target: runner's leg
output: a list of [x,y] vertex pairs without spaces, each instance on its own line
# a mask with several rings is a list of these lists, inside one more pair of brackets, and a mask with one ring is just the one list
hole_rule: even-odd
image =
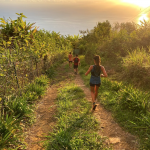
[[96,100],[98,93],[98,91],[99,87],[97,86],[95,86],[95,100]]
[[93,110],[95,110],[97,105],[96,104],[96,100],[98,92],[98,89],[99,87],[95,85],[94,88],[94,97],[93,106]]
[[75,64],[74,66],[74,74],[75,72]]
[[92,110],[93,108],[93,104],[95,101],[94,87],[95,88],[94,86],[90,86],[91,91],[92,103]]
[[74,64],[74,72],[76,75],[76,66]]
[[94,90],[94,86],[90,86],[91,92],[92,102],[95,102],[95,97]]

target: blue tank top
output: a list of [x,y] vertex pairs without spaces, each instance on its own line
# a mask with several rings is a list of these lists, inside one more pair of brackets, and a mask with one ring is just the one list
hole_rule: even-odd
[[[101,75],[101,67],[96,65],[93,65],[93,69],[91,70],[91,74],[90,83],[93,84],[100,84],[101,82],[100,73]],[[100,69],[97,68],[98,66],[99,68]]]

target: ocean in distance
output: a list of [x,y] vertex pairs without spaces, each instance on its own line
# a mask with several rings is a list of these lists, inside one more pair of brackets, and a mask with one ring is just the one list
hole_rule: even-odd
[[[58,32],[63,35],[75,35],[79,34],[79,30],[85,30],[89,29],[89,30],[94,28],[98,22],[102,22],[108,20],[113,26],[113,23],[117,22],[122,23],[120,22],[135,21],[138,17],[138,13],[140,13],[136,10],[133,14],[131,7],[128,12],[128,7],[125,7],[125,12],[123,11],[122,10],[121,6],[114,6],[110,8],[108,8],[102,9],[102,7],[98,8],[94,5],[87,5],[86,7],[78,5],[78,6],[73,7],[73,5],[68,6],[66,5],[49,6],[41,5],[33,5],[26,4],[25,6],[21,5],[13,5],[13,8],[12,6],[7,4],[8,5],[1,5],[0,8],[0,18],[10,19],[9,18],[9,17],[14,20],[18,16],[14,13],[22,13],[28,18],[23,18],[28,22],[33,23],[41,29],[44,29],[51,32],[53,31]],[[123,12],[122,14],[119,12]]]
[[[43,29],[52,32],[52,31],[59,32],[63,35],[75,35],[79,34],[79,30],[84,30],[89,29],[89,30],[94,28],[98,22],[102,22],[107,20],[113,24],[113,23],[118,22],[125,22],[123,21],[131,18],[118,18],[119,21],[115,20],[117,19],[106,17],[108,16],[99,19],[93,20],[85,20],[83,23],[83,20],[73,20],[72,18],[68,20],[66,19],[67,20],[60,18],[48,18],[44,16],[39,16],[31,14],[26,15],[25,12],[24,14],[27,18],[22,19],[27,21],[31,23],[35,23],[35,27],[36,26],[40,27],[37,29]],[[9,13],[4,13],[6,14],[0,14],[0,18],[10,19],[9,18],[9,17],[14,20],[15,19],[17,18],[17,15]]]

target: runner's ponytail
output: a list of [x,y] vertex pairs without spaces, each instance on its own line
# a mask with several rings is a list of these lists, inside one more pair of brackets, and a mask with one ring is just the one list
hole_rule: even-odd
[[95,67],[96,70],[94,71],[99,72],[100,70],[101,60],[99,55],[95,55],[94,58],[96,66]]
[[99,55],[95,55],[94,58],[96,65],[100,66],[101,64],[101,59]]

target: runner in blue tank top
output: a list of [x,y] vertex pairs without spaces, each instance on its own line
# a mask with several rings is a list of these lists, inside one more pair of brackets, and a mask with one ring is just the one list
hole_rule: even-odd
[[99,77],[107,77],[107,74],[105,68],[101,65],[101,61],[100,56],[96,55],[94,58],[94,61],[95,65],[91,65],[88,70],[85,74],[87,76],[91,71],[90,85],[91,95],[93,104],[92,109],[95,110],[97,105],[96,106],[96,101],[95,103],[98,94],[98,90],[101,84],[101,78]]

